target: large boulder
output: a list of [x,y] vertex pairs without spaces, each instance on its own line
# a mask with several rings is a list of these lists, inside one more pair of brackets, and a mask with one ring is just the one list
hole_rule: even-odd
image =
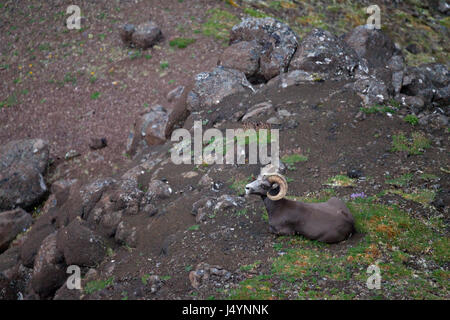
[[359,56],[367,60],[369,68],[381,68],[386,66],[392,57],[399,53],[393,41],[383,31],[372,28],[367,25],[363,25],[355,28],[346,35],[344,39],[347,44],[353,49],[354,49]]
[[308,72],[312,72],[325,74],[327,78],[336,79],[344,79],[353,77],[357,71],[367,72],[367,67],[364,61],[359,58],[355,51],[331,33],[320,29],[313,29],[303,40],[296,52],[289,66],[289,70],[302,70]]
[[187,99],[187,106],[189,110],[194,112],[205,111],[212,109],[226,97],[240,92],[244,92],[250,88],[251,86],[243,72],[237,70],[225,68],[220,66],[215,68],[212,72],[204,72],[197,75],[195,81],[192,91],[189,92]]
[[48,143],[40,139],[32,139],[30,140],[24,140],[12,141],[0,147],[0,210],[6,210],[16,208],[14,207],[28,208],[38,202],[47,193],[47,188],[43,176],[48,163],[49,153]]
[[57,248],[57,232],[54,232],[44,239],[35,259],[31,283],[33,290],[42,298],[46,298],[54,294],[54,293],[64,282],[67,276],[66,273],[66,268],[64,261],[63,253]]
[[18,234],[23,232],[27,230],[31,226],[32,222],[32,218],[30,214],[19,208],[14,210],[0,213],[0,253],[6,250],[11,242],[15,239]]
[[290,61],[296,50],[298,43],[297,37],[290,27],[283,23],[273,18],[268,17],[266,18],[244,18],[241,23],[234,26],[230,33],[230,44],[237,43],[243,41],[255,41],[262,46],[262,50],[260,60],[260,68],[257,74],[266,80],[268,80],[283,72],[287,71]]
[[57,248],[62,251],[67,265],[77,265],[81,267],[91,267],[96,265],[102,261],[106,253],[106,248],[104,240],[100,235],[88,228],[87,223],[78,218],[71,222],[68,226],[59,230],[57,240]]
[[250,82],[257,82],[256,75],[259,69],[260,62],[260,58],[262,51],[263,47],[256,41],[242,41],[233,44],[226,48],[220,57],[218,61],[218,65],[233,69],[238,70],[244,73]]

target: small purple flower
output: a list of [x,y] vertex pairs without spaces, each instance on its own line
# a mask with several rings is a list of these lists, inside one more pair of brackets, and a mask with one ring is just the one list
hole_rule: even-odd
[[354,193],[350,195],[351,199],[353,199],[353,200],[357,198],[365,198],[367,197],[364,192],[360,192],[362,193]]

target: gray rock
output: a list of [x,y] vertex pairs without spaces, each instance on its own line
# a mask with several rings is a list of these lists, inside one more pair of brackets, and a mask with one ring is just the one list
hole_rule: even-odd
[[267,84],[267,86],[276,86],[280,88],[286,88],[291,86],[295,86],[300,84],[305,83],[317,81],[321,81],[323,79],[327,77],[320,73],[315,73],[307,72],[303,70],[293,70],[286,73],[283,73],[271,79]]
[[254,120],[260,116],[262,115],[266,115],[271,114],[274,112],[272,103],[267,102],[263,102],[256,105],[255,105],[243,116],[241,121],[246,122],[244,121]]
[[240,206],[242,203],[242,199],[237,197],[234,197],[226,194],[221,196],[217,199],[216,204],[214,207],[214,210],[224,210]]
[[353,83],[348,86],[351,88],[361,97],[363,105],[366,107],[371,107],[376,104],[381,104],[389,98],[389,94],[388,93],[387,88],[383,81],[380,80],[373,77],[364,77],[366,78],[361,78],[357,80]]
[[421,72],[427,77],[436,88],[439,88],[444,87],[450,84],[450,73],[445,65],[436,63],[431,63],[427,64],[419,65],[418,70]]
[[32,218],[30,214],[19,208],[14,210],[0,213],[0,253],[6,250],[11,242],[15,239],[18,234],[23,232],[27,230],[31,226],[32,222]]
[[267,124],[276,125],[280,125],[282,124],[282,120],[278,117],[276,116],[275,116],[268,118],[266,122]]
[[146,285],[150,287],[151,294],[152,293],[156,293],[162,286],[162,282],[159,276],[157,275],[152,275],[147,279],[146,283],[147,281]]
[[296,52],[289,66],[289,70],[302,70],[312,73],[316,72],[324,74],[326,79],[344,79],[353,77],[358,69],[367,72],[367,67],[363,61],[359,58],[355,51],[331,33],[320,29],[313,29],[303,40]]
[[450,85],[445,86],[447,87],[438,88],[433,99],[434,102],[443,107],[447,107],[447,111],[450,104]]
[[208,174],[206,174],[202,176],[202,177],[199,181],[198,185],[202,187],[211,187],[214,181],[213,180]]
[[403,83],[403,78],[404,74],[403,71],[392,72],[392,78],[391,82],[393,89],[395,95],[398,95],[400,93]]
[[421,68],[415,67],[409,67],[405,70],[405,74],[403,78],[403,83],[401,93],[411,96],[420,96],[426,105],[430,104],[433,98],[435,89],[431,81]]
[[40,201],[47,191],[47,188],[43,176],[47,166],[49,157],[49,148],[47,142],[40,139],[33,139],[29,140],[22,140],[12,141],[0,147],[0,210],[6,210],[16,208],[14,207],[28,208]]
[[397,54],[397,55],[392,56],[388,63],[388,66],[391,71],[395,72],[402,71],[405,67],[405,63],[404,59],[402,55]]
[[431,114],[427,114],[419,117],[419,123],[421,126],[425,126],[432,129],[440,129],[445,128],[448,126],[449,120],[448,122],[448,117],[442,114],[437,113],[433,113]]
[[149,202],[150,202],[155,199],[165,199],[169,198],[172,194],[173,192],[170,186],[167,184],[159,180],[154,180],[149,183],[149,184],[146,192],[144,196],[145,199]]
[[122,210],[124,214],[133,215],[138,214],[140,202],[144,195],[143,191],[139,189],[138,184],[135,180],[127,179],[119,182],[116,190],[111,194],[110,198],[114,205],[112,208],[113,211],[117,211]]
[[136,227],[131,226],[129,223],[125,221],[121,221],[118,226],[115,235],[115,240],[120,243],[125,244],[131,247],[136,247],[137,245],[137,232]]
[[251,86],[245,76],[245,74],[237,70],[229,69],[220,66],[215,68],[212,72],[201,73],[196,76],[194,85],[192,91],[189,92],[187,99],[187,106],[190,111],[206,111],[212,109],[226,97],[238,93],[247,91]]
[[139,48],[144,49],[151,47],[159,41],[162,37],[162,33],[159,27],[153,22],[149,20],[149,22],[138,25],[133,32],[131,36],[131,41],[133,45]]
[[298,43],[296,34],[285,24],[272,18],[244,18],[240,24],[234,26],[230,33],[230,43],[233,44],[242,41],[256,41],[262,46],[263,50],[260,59],[260,67],[258,74],[265,79],[268,80],[283,72],[287,71],[290,61],[296,50]]
[[417,114],[423,110],[425,106],[423,99],[421,97],[411,96],[407,96],[402,99],[403,105],[404,105],[408,107],[416,114]]

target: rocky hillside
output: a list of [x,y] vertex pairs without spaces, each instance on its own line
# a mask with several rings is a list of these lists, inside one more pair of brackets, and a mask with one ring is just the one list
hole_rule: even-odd
[[[365,2],[355,5],[347,1],[195,1],[186,9],[186,1],[152,2],[117,1],[110,7],[105,0],[83,6],[82,30],[68,33],[63,24],[47,29],[45,21],[63,21],[65,1],[29,6],[8,1],[1,5],[0,25],[4,27],[1,74],[7,85],[1,89],[0,133],[0,299],[449,299],[449,128],[450,75],[448,71],[448,2],[378,1],[382,15],[381,31],[365,26]],[[231,128],[278,129],[281,160],[287,168],[288,198],[308,202],[322,202],[335,195],[345,201],[356,221],[357,234],[339,244],[325,244],[298,236],[277,236],[269,232],[269,217],[260,197],[244,197],[244,186],[258,175],[261,165],[243,164],[173,164],[170,153],[176,146],[170,139],[173,129],[184,128],[192,132],[194,121],[201,121],[204,130],[214,127],[222,132]],[[68,266],[80,266],[82,289],[69,290],[66,284]],[[376,264],[381,270],[381,288],[369,289],[366,284],[368,266]],[[39,22],[30,14],[35,11],[46,12]],[[47,40],[35,45],[30,38],[39,36]],[[201,148],[205,149],[215,141],[206,141]],[[68,100],[80,109],[67,107]],[[141,18],[150,12],[151,21]]]

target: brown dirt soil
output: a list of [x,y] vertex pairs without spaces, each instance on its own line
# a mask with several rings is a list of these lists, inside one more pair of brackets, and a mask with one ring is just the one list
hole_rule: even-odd
[[[192,204],[203,196],[214,197],[225,193],[239,195],[230,187],[234,179],[244,179],[250,176],[257,176],[260,167],[256,165],[215,165],[206,167],[191,165],[175,165],[169,162],[155,168],[148,177],[167,179],[175,195],[157,204],[162,210],[153,218],[144,213],[129,219],[130,223],[138,228],[139,244],[136,249],[117,248],[113,257],[114,263],[107,262],[98,269],[106,270],[114,264],[115,285],[85,298],[121,299],[126,291],[129,299],[139,298],[133,294],[141,285],[140,277],[150,273],[169,276],[160,291],[153,295],[143,297],[155,299],[205,299],[209,297],[222,298],[228,297],[212,285],[206,286],[198,291],[191,287],[187,270],[202,262],[221,266],[232,273],[234,278],[227,284],[231,289],[244,279],[255,277],[254,273],[243,272],[240,267],[261,261],[257,274],[270,274],[271,265],[277,253],[272,246],[281,240],[269,232],[267,223],[262,219],[263,203],[258,197],[245,198],[246,215],[239,215],[239,208],[220,212],[199,225],[199,230],[190,230],[190,226],[197,225],[191,212]],[[282,130],[280,134],[281,156],[300,151],[308,156],[308,161],[296,165],[296,170],[288,171],[286,176],[294,180],[289,185],[288,196],[306,196],[312,192],[319,193],[328,188],[325,183],[329,177],[345,173],[350,169],[361,169],[368,180],[358,182],[354,188],[336,188],[336,195],[347,200],[352,193],[363,192],[370,196],[390,187],[384,183],[386,171],[396,175],[408,172],[428,172],[440,175],[439,168],[449,166],[449,161],[440,148],[433,146],[422,156],[410,156],[389,152],[392,136],[400,131],[408,133],[416,130],[399,119],[397,115],[391,118],[385,115],[372,115],[363,121],[355,121],[355,115],[359,110],[359,100],[352,93],[341,90],[343,83],[329,83],[325,82],[282,89],[272,88],[252,96],[233,96],[217,106],[217,113],[227,119],[241,102],[246,107],[270,99],[275,107],[287,109],[299,123],[298,128]],[[215,181],[224,183],[218,193],[210,190],[197,190],[199,180],[208,170]],[[327,247],[326,252],[345,252],[365,238],[363,234],[357,234],[347,241]],[[398,197],[395,202],[412,209],[420,219],[422,211],[429,212],[413,202],[408,203]],[[329,288],[340,288],[343,292],[352,286],[350,282],[343,286],[341,281],[326,283]],[[234,122],[224,121],[218,128],[229,128],[242,126]],[[182,173],[195,170],[199,175],[190,179],[183,178]],[[209,123],[213,125],[216,111],[208,115]],[[393,198],[387,194],[382,203],[393,203]],[[370,292],[365,292],[361,298],[370,298]],[[101,278],[107,278],[112,274],[104,273]],[[143,177],[142,185],[147,181]],[[444,184],[449,182],[443,179]]]

